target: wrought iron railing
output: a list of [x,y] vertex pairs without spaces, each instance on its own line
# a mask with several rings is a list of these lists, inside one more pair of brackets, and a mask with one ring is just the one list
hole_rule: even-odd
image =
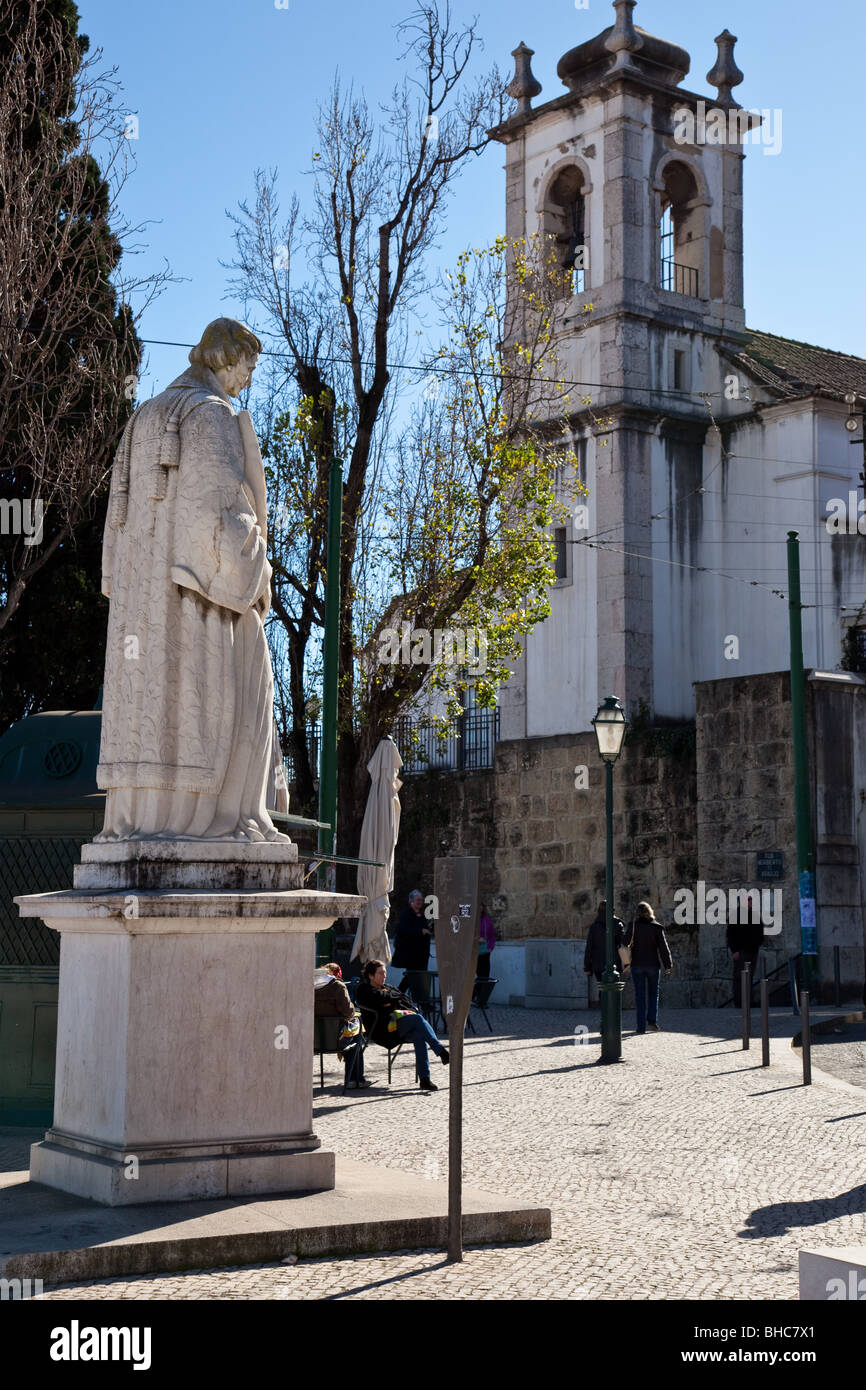
[[661,288],[681,295],[698,297],[699,285],[698,272],[697,268],[681,264],[669,259],[663,259],[661,266]]
[[[396,721],[392,733],[404,762],[403,773],[418,773],[432,769],[463,771],[481,770],[493,767],[496,742],[499,736],[500,713],[498,708],[470,710],[444,726],[440,732],[426,720],[403,716]],[[319,774],[319,755],[321,744],[321,725],[317,724],[307,729],[307,747],[314,780]],[[288,752],[283,760],[287,784],[295,781],[294,757]]]
[[481,770],[493,767],[496,743],[499,736],[500,709],[471,709],[455,720],[449,722],[440,732],[426,721],[403,716],[394,723],[393,736],[404,762],[403,773],[418,773],[433,769],[463,771]]

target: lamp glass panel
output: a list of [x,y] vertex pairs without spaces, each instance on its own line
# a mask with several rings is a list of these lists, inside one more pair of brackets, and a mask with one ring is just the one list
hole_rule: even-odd
[[599,718],[595,724],[596,733],[600,755],[617,755],[620,750],[624,725],[622,721]]

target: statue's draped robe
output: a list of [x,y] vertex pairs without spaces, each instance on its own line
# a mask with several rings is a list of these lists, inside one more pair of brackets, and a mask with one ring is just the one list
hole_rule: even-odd
[[236,413],[212,371],[195,366],[133,414],[114,463],[103,556],[103,590],[110,602],[98,785],[108,793],[104,828],[98,840],[138,838],[281,839],[266,810],[266,792],[272,756],[273,676],[262,620],[269,603],[271,570],[266,557],[266,496],[262,459],[248,413]]

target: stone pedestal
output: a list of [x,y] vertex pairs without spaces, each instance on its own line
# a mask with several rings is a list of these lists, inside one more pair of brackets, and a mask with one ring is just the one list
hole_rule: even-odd
[[315,933],[330,926],[335,917],[360,913],[364,898],[304,890],[294,844],[144,843],[85,846],[73,890],[16,898],[22,916],[38,916],[62,935],[54,1124],[31,1154],[31,1180],[112,1205],[328,1189],[334,1187],[334,1155],[322,1152],[312,1124],[313,980]]
[[855,1247],[803,1249],[799,1253],[799,1299],[807,1301],[866,1301],[866,1246]]

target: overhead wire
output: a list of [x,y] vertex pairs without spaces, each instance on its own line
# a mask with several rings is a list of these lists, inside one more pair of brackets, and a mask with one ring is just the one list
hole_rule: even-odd
[[[650,395],[662,395],[688,399],[702,400],[707,397],[725,399],[725,391],[686,391],[680,388],[668,388],[653,386],[625,386],[621,383],[606,383],[583,381],[557,377],[554,384],[575,387],[587,387],[600,390],[623,390]],[[390,362],[385,363],[387,370],[416,372],[426,376],[471,375],[487,379],[528,382],[536,379],[530,375],[525,376],[510,372],[500,372],[483,370],[471,371],[451,366],[437,368],[429,363]],[[167,346],[191,349],[196,344],[165,340],[140,339],[144,345]],[[323,355],[316,360],[323,363],[353,366],[352,358],[337,355]],[[291,360],[292,353],[263,349],[260,355]],[[359,365],[370,368],[376,364],[364,359]],[[750,397],[738,397],[753,404]]]
[[[768,501],[783,500],[807,502],[811,499],[790,495],[741,493],[709,489],[705,485],[721,467],[731,459],[769,463],[798,468],[809,467],[808,461],[786,460],[734,453],[726,448],[721,427],[715,418],[710,400],[726,398],[724,391],[687,391],[677,388],[641,387],[558,378],[558,385],[604,390],[621,389],[653,396],[663,395],[702,401],[710,418],[711,427],[719,437],[719,459],[701,483],[649,518],[651,521],[669,519],[674,510],[697,495],[732,496]],[[712,575],[761,589],[786,601],[788,597],[783,591],[754,579],[750,580],[706,566],[614,548],[608,543],[599,543],[596,539],[624,526],[626,522],[619,522],[588,537],[582,537],[571,542],[601,550]],[[414,372],[428,376],[467,375],[467,370],[454,367],[443,367],[438,371],[428,363],[387,362],[388,369]],[[702,537],[702,544],[772,544],[768,539],[745,538],[714,540]],[[503,380],[528,381],[531,377],[483,370],[473,374],[480,377]],[[144,345],[192,348],[195,344],[166,340],[142,339]],[[332,364],[352,365],[351,358],[327,354],[318,360]],[[263,348],[262,356],[289,359],[292,354]],[[600,433],[607,432],[588,404],[584,402]],[[712,518],[716,524],[731,525],[721,518]],[[783,567],[765,566],[755,567],[764,571]],[[801,524],[815,530],[819,522]],[[836,605],[827,604],[820,607],[836,609]],[[730,565],[730,569],[751,567]],[[804,609],[819,606],[803,604]],[[739,399],[752,400],[747,394]],[[362,366],[372,366],[370,362],[362,362]],[[813,568],[803,573],[816,573]],[[668,543],[651,541],[646,544]],[[730,424],[739,423],[735,418]]]

